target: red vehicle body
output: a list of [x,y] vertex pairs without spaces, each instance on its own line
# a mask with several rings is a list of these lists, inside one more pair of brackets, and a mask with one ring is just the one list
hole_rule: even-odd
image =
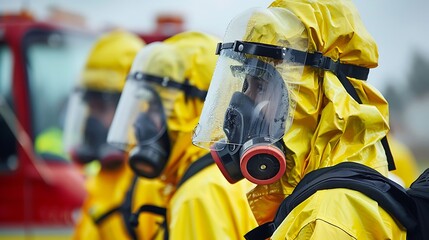
[[[73,227],[86,194],[82,171],[69,161],[67,156],[61,148],[63,115],[69,94],[72,90],[82,68],[87,54],[96,36],[82,31],[71,31],[57,25],[35,21],[25,13],[18,16],[0,16],[0,239],[70,239]],[[173,32],[165,33],[158,31],[153,34],[139,34],[146,43],[163,40],[172,34],[182,30],[180,21]]]
[[[11,239],[27,239],[66,238],[71,236],[75,215],[77,215],[85,197],[84,179],[80,170],[62,155],[52,152],[38,151],[35,144],[37,137],[58,124],[58,104],[64,102],[76,76],[61,76],[62,68],[64,74],[73,72],[77,72],[84,60],[86,50],[90,45],[93,38],[80,33],[65,33],[64,30],[49,24],[37,22],[25,16],[9,16],[0,18],[0,171],[0,238]],[[51,85],[55,77],[58,82],[65,81],[56,85],[63,86],[59,94]],[[69,38],[75,38],[77,43],[69,43]],[[56,61],[66,63],[50,65]],[[62,139],[50,139],[54,143]],[[66,66],[73,62],[75,66]],[[45,57],[50,60],[44,62]]]

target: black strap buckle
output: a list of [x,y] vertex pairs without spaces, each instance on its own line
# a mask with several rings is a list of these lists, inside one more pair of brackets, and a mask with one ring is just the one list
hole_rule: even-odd
[[339,61],[333,61],[331,58],[323,56],[324,55],[320,52],[316,52],[314,53],[313,54],[313,60],[310,65],[311,66],[321,69],[330,71],[337,75],[338,71],[340,65]]

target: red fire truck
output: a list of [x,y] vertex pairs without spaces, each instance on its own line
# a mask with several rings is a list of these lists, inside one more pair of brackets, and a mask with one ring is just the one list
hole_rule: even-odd
[[[0,239],[71,239],[74,224],[79,215],[80,208],[85,196],[83,172],[70,162],[62,147],[62,130],[67,99],[81,71],[87,54],[96,38],[95,34],[68,28],[51,23],[36,21],[26,12],[16,15],[0,15]],[[156,29],[152,34],[139,34],[145,42],[160,41],[182,30],[183,23],[180,17],[159,16]]]
[[83,175],[67,158],[61,147],[61,134],[62,114],[69,94],[83,65],[87,53],[95,36],[75,31],[68,31],[53,25],[34,21],[30,16],[24,13],[19,15],[0,16],[0,23],[0,215],[0,239],[63,239],[71,236],[73,224],[85,196]]

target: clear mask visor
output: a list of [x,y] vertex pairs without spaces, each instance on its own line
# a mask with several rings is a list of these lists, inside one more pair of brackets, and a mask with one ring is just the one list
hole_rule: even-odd
[[116,112],[108,136],[108,143],[125,150],[137,145],[148,145],[158,140],[163,135],[167,128],[166,120],[167,114],[172,111],[175,98],[175,94],[164,90],[163,94],[157,94],[160,90],[156,84],[147,83],[143,80],[138,80],[130,78],[126,83]]
[[[291,63],[289,67],[287,62],[274,60],[270,62],[268,58],[264,58],[236,52],[229,49],[222,51],[212,81],[199,123],[194,132],[193,140],[194,144],[206,148],[212,148],[218,146],[225,146],[225,144],[242,145],[254,138],[263,138],[267,141],[273,143],[281,139],[292,122],[295,103],[295,96],[299,88],[295,83],[287,81],[286,77],[302,73],[302,66]],[[225,143],[218,145],[213,144],[217,142]]]

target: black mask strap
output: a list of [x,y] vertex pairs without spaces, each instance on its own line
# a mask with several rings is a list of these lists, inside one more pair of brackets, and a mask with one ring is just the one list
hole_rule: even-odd
[[180,83],[170,78],[166,77],[161,77],[141,72],[136,72],[130,75],[129,74],[128,79],[132,79],[144,81],[157,84],[163,87],[172,88],[180,90],[184,92],[186,96],[195,97],[196,97],[204,101],[207,94],[207,91],[201,90],[194,86],[190,85],[188,80],[184,80],[186,81],[184,83]]
[[[361,80],[366,80],[368,76],[369,72],[368,68],[347,64],[343,64],[338,61],[333,61],[331,58],[323,56],[321,53],[318,52],[314,53],[309,53],[306,60],[305,64],[311,66],[328,71],[333,72],[338,78],[343,86],[353,99],[360,104],[363,104],[355,89],[351,83],[347,78],[347,76]],[[387,158],[389,172],[396,169],[393,156],[390,149],[386,135],[381,141]]]

